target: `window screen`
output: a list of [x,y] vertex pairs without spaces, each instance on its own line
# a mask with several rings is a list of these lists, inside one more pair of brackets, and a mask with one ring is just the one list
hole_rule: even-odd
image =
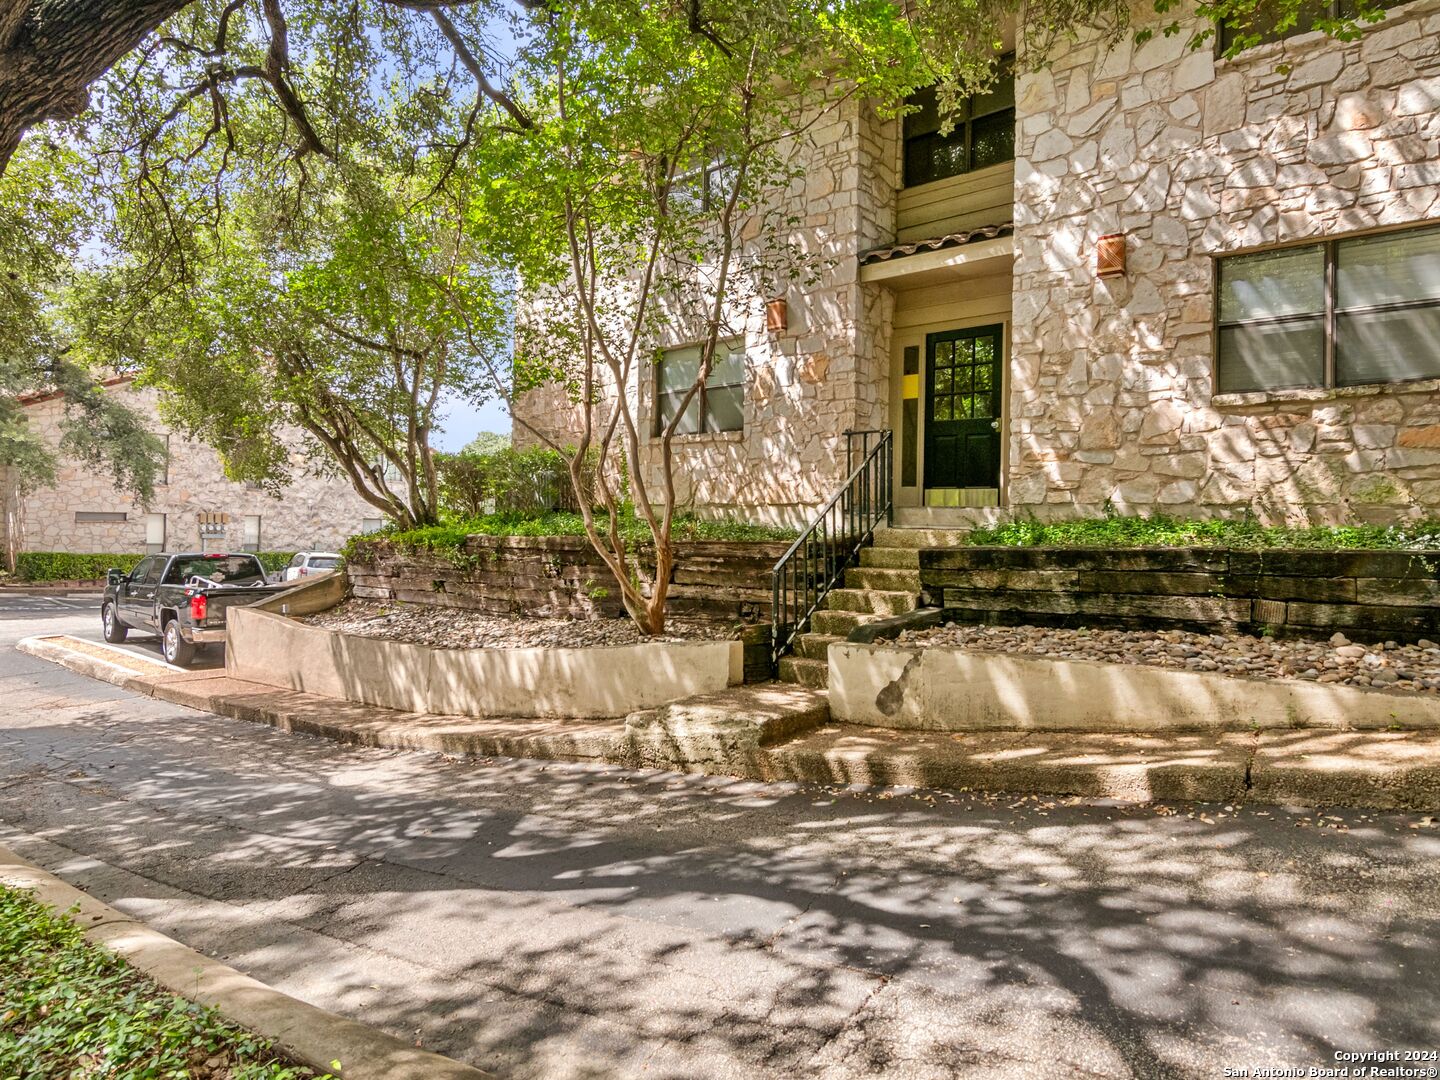
[[1440,226],[1412,229],[1221,259],[1217,268],[1217,387],[1220,392],[1379,384],[1440,377]]
[[[710,371],[704,384],[689,402],[675,429],[677,434],[743,430],[744,377],[745,373],[743,339],[734,339],[717,344]],[[656,410],[655,435],[661,434],[671,422],[698,376],[701,354],[699,345],[664,351],[659,361],[656,376]]]

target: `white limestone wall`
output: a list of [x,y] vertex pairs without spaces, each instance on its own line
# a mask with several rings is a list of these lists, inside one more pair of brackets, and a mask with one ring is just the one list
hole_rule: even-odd
[[[877,122],[863,103],[848,100],[810,129],[796,152],[800,175],[780,199],[801,216],[792,238],[816,259],[819,280],[787,287],[788,329],[777,333],[766,331],[762,294],[731,312],[731,322],[747,341],[744,431],[677,436],[673,441],[678,503],[702,514],[762,522],[800,524],[832,493],[845,472],[845,429],[884,427],[888,396],[890,291],[859,284],[857,255],[892,238],[896,153],[893,130]],[[533,392],[516,405],[520,417],[552,434],[575,432],[579,414],[554,387]],[[628,390],[636,404],[646,439],[642,454],[648,479],[659,488],[659,442],[653,438],[653,375],[647,364]],[[677,346],[694,341],[677,327],[660,345]],[[518,446],[534,445],[535,438],[517,423],[512,434]]]
[[[167,514],[167,546],[173,549],[199,545],[198,513],[230,513],[226,534],[208,543],[209,549],[238,548],[243,542],[243,518],[249,514],[261,516],[261,548],[270,551],[312,549],[335,550],[350,536],[360,532],[363,519],[380,517],[380,511],[364,503],[345,480],[314,475],[300,450],[298,436],[292,458],[295,480],[278,498],[226,479],[219,458],[210,447],[171,433],[168,483],[158,485],[151,506],[140,507],[127,495],[115,490],[113,477],[61,456],[54,485],[22,496],[23,550],[86,553],[144,552],[146,513]],[[26,406],[27,422],[39,431],[50,445],[59,447],[63,401],[55,398]],[[122,384],[107,392],[123,394],[129,404],[154,417],[156,392]],[[119,522],[76,523],[76,512],[124,513],[127,519]],[[153,429],[164,432],[157,417]]]
[[[1052,515],[1099,511],[1108,500],[1123,510],[1232,515],[1249,507],[1267,521],[1397,520],[1440,509],[1440,383],[1218,397],[1212,383],[1212,256],[1293,241],[1440,218],[1440,1],[1422,0],[1398,8],[1353,44],[1311,34],[1259,47],[1234,60],[1216,60],[1211,49],[1191,51],[1183,35],[1105,50],[1093,42],[1068,48],[1047,70],[1020,75],[1017,87],[1016,239],[1009,500],[1012,508]],[[1113,231],[1127,235],[1128,275],[1099,281],[1092,270],[1095,239]],[[1136,28],[1157,23],[1149,4],[1133,10]]]

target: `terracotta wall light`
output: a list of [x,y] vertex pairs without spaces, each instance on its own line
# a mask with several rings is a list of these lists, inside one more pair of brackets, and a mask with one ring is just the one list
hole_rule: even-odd
[[1098,238],[1095,249],[1096,271],[1097,277],[1102,278],[1121,276],[1125,275],[1126,257],[1126,244],[1124,234],[1117,233],[1104,235]]
[[768,332],[775,333],[785,332],[788,328],[788,305],[786,299],[782,297],[766,300],[766,328]]

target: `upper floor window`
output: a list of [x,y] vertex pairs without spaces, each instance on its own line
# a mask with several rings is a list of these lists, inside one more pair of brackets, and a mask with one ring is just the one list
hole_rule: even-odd
[[[708,377],[690,401],[674,431],[678,434],[709,432],[738,431],[743,429],[744,376],[744,339],[736,338],[717,343]],[[657,365],[656,387],[655,435],[661,434],[675,416],[683,399],[698,377],[702,348],[697,345],[664,351]]]
[[[1307,4],[1300,10],[1294,24],[1282,30],[1277,28],[1281,13],[1266,5],[1255,8],[1253,20],[1247,25],[1236,25],[1232,19],[1219,19],[1217,36],[1220,52],[1227,53],[1237,42],[1253,36],[1255,40],[1246,43],[1246,48],[1295,36],[1317,29],[1317,22],[1324,20],[1347,20],[1357,18],[1361,6],[1354,0],[1319,0]],[[1397,6],[1405,0],[1379,0],[1374,6],[1384,9]]]
[[[955,115],[947,116],[941,113],[936,89],[932,87],[913,94],[906,103],[914,108],[903,120],[904,154],[904,185],[908,187],[923,184],[1013,160],[1015,135],[1015,98],[1013,56],[1008,55],[999,60],[994,84],[989,91],[964,99]],[[954,123],[948,134],[941,134],[946,119]]]
[[1440,377],[1440,227],[1430,226],[1220,259],[1218,263],[1217,388],[1221,393],[1278,389],[1342,387]]

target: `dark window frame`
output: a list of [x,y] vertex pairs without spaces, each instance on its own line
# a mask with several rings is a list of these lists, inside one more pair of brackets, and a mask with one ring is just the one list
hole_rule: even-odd
[[[1339,381],[1337,350],[1339,317],[1440,307],[1440,298],[1426,298],[1340,308],[1337,301],[1337,283],[1340,249],[1347,242],[1414,232],[1440,232],[1440,224],[1429,222],[1374,231],[1219,256],[1212,259],[1212,384],[1218,394],[1282,393],[1286,391],[1329,391],[1368,386],[1395,386],[1440,379],[1440,373],[1404,378],[1354,382]],[[1229,391],[1221,390],[1221,330],[1230,328],[1279,324],[1314,319],[1315,312],[1226,321],[1220,320],[1220,297],[1222,265],[1229,259],[1276,250],[1301,250],[1320,247],[1323,257],[1323,309],[1321,315],[1323,346],[1322,382],[1318,384],[1296,384]]]
[[126,523],[128,519],[128,512],[120,511],[75,511],[74,523],[78,525],[83,524],[111,524]]
[[[950,135],[942,136],[937,132],[927,132],[916,135],[905,134],[907,117],[901,119],[901,159],[902,187],[907,189],[941,181],[995,167],[1015,160],[1013,127],[1019,118],[1013,92],[1011,104],[976,114],[975,101],[987,95],[973,94],[965,99],[964,115],[956,118]],[[948,144],[956,144],[958,135],[958,143],[964,147],[964,167],[954,172],[922,179],[911,179],[911,145],[923,140],[938,140]],[[974,164],[974,129],[976,122],[1010,113],[1012,125],[1011,153],[1009,157],[989,164],[978,166]],[[1008,79],[1013,86],[1015,75],[1015,52],[1003,54],[997,61],[996,84]],[[932,92],[934,87],[919,91],[906,101],[913,105],[921,94]]]
[[[1356,13],[1355,5],[1348,0],[1328,0],[1322,5],[1318,4],[1308,15],[1304,13],[1294,26],[1281,33],[1272,30],[1260,32],[1260,40],[1249,48],[1256,48],[1316,31],[1313,24],[1316,17],[1332,19],[1353,18]],[[1222,59],[1234,40],[1236,30],[1223,18],[1217,21],[1214,37],[1216,59]],[[1379,7],[1386,9],[1400,6],[1410,0],[1381,0]],[[1375,23],[1366,26],[1378,26],[1383,24]]]
[[[746,342],[741,336],[717,340],[716,349],[725,348],[730,352],[738,352],[741,357],[741,370],[738,382],[709,385],[707,380],[701,383],[691,404],[698,408],[702,430],[695,432],[675,432],[676,437],[692,437],[745,431],[744,408],[746,380],[745,362]],[[731,390],[738,387],[741,392],[741,423],[739,427],[729,428],[711,427],[712,418],[707,402],[708,390]],[[662,349],[659,360],[654,364],[652,383],[653,416],[652,437],[662,437],[668,420],[664,417],[661,405],[663,399],[668,396],[662,389],[663,366],[672,356],[690,349],[703,349],[703,343],[691,343]]]

